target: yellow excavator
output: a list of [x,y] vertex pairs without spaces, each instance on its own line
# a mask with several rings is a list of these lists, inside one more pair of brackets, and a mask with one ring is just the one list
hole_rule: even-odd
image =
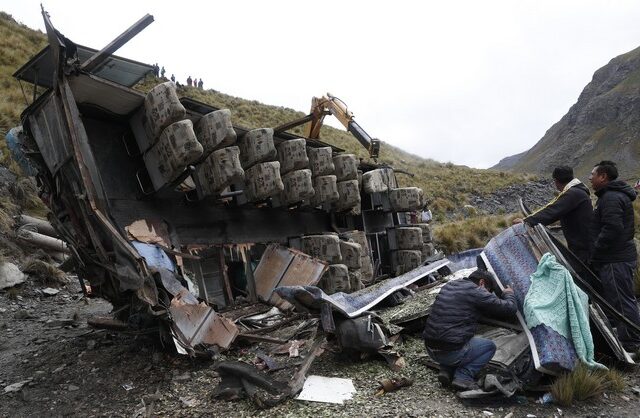
[[325,96],[312,98],[312,102],[310,114],[304,117],[282,125],[274,129],[276,133],[285,131],[301,125],[307,123],[304,134],[307,138],[314,139],[318,139],[323,122],[325,116],[330,114],[335,116],[345,127],[368,151],[371,158],[375,160],[379,157],[380,141],[370,137],[362,127],[355,122],[353,114],[342,100],[328,93]]

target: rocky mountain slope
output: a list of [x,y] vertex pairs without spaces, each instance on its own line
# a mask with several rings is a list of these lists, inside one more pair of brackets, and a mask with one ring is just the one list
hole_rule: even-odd
[[563,118],[551,127],[537,144],[526,152],[505,158],[492,168],[497,169],[548,174],[554,166],[562,164],[572,165],[579,176],[587,176],[594,164],[601,160],[612,160],[618,163],[622,178],[631,180],[640,175],[640,47],[632,51],[614,58],[606,65],[595,72],[592,80],[583,90],[577,101]]

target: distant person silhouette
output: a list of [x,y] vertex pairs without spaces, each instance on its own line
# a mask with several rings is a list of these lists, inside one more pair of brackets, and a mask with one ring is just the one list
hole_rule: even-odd
[[192,86],[193,82],[194,81],[192,79],[190,75],[187,79],[187,84],[188,86]]
[[175,82],[176,78],[175,80],[175,76],[176,75],[172,74],[170,80],[173,82]]
[[163,79],[165,76],[165,69],[163,65],[160,72],[160,75]]
[[202,90],[203,88],[203,82],[201,78],[198,83],[198,88]]

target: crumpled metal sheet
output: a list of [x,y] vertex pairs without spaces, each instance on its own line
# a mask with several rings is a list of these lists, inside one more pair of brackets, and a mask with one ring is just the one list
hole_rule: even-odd
[[328,295],[318,288],[311,286],[285,286],[276,288],[274,292],[297,307],[304,309],[320,310],[321,303],[328,303],[336,310],[350,318],[356,317],[370,309],[392,293],[413,283],[449,264],[449,260],[443,259],[426,266],[422,266],[402,275],[379,283],[350,294],[340,292]]
[[184,348],[192,348],[199,344],[216,345],[223,349],[227,349],[231,344],[239,333],[237,326],[230,320],[219,315],[210,307],[203,302],[196,304],[190,304],[184,300],[182,296],[185,292],[181,292],[173,298],[169,310],[172,317],[172,326],[175,333],[175,337]]
[[290,304],[282,300],[279,295],[273,292],[274,288],[281,286],[308,285],[313,285],[317,284],[326,268],[326,264],[299,251],[280,246],[276,244],[271,244],[267,248],[260,261],[254,273],[254,278],[256,285],[256,293],[259,298],[264,301],[277,306],[282,309],[290,308]]

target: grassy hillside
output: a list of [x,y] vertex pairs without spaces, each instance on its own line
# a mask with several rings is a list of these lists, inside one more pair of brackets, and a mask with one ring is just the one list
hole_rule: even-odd
[[[529,180],[530,175],[489,170],[479,170],[419,157],[383,142],[381,148],[381,157],[379,161],[414,174],[414,178],[398,173],[398,178],[402,185],[416,185],[423,189],[437,220],[441,222],[451,218],[444,215],[467,205],[469,193],[489,194],[497,189]],[[19,67],[42,48],[46,43],[45,35],[18,23],[8,14],[0,12],[0,132],[3,136],[10,128],[19,124],[19,115],[26,106],[26,101],[19,84],[11,75]],[[184,87],[179,89],[179,94],[219,107],[229,108],[232,112],[234,123],[246,127],[274,127],[304,116],[303,112],[279,106],[266,105],[258,102],[230,96],[211,89],[205,90]],[[460,249],[463,241],[477,246],[479,237],[487,238],[495,231],[497,220],[478,218],[473,227],[467,222],[468,227],[455,228],[455,240],[445,239],[447,249]],[[346,131],[326,126],[322,130],[320,139],[362,157],[367,158],[366,150]],[[16,164],[10,161],[4,140],[0,141],[1,163],[17,171]],[[137,87],[144,92],[163,79],[149,78]],[[23,85],[29,98],[31,85]],[[302,126],[291,131],[297,134],[302,134]],[[63,33],[65,28],[59,28]]]
[[[382,142],[379,162],[389,164],[398,169],[412,173],[414,177],[399,173],[398,178],[402,185],[414,185],[422,188],[434,211],[440,214],[459,208],[468,202],[468,194],[472,192],[479,194],[488,194],[503,187],[529,180],[532,176],[520,173],[511,173],[500,171],[474,169],[449,163],[440,163],[433,160],[419,157],[384,142]],[[231,109],[234,124],[251,128],[260,127],[273,127],[303,117],[305,113],[288,108],[270,105],[231,96],[212,90],[200,90],[188,87],[180,87],[178,93],[182,96],[186,96],[214,106]],[[363,158],[368,158],[367,152],[351,134],[343,130],[333,128],[325,125],[321,130],[320,139]],[[151,78],[138,86],[139,90],[146,91],[162,80]],[[303,127],[297,127],[290,132],[302,135]]]

